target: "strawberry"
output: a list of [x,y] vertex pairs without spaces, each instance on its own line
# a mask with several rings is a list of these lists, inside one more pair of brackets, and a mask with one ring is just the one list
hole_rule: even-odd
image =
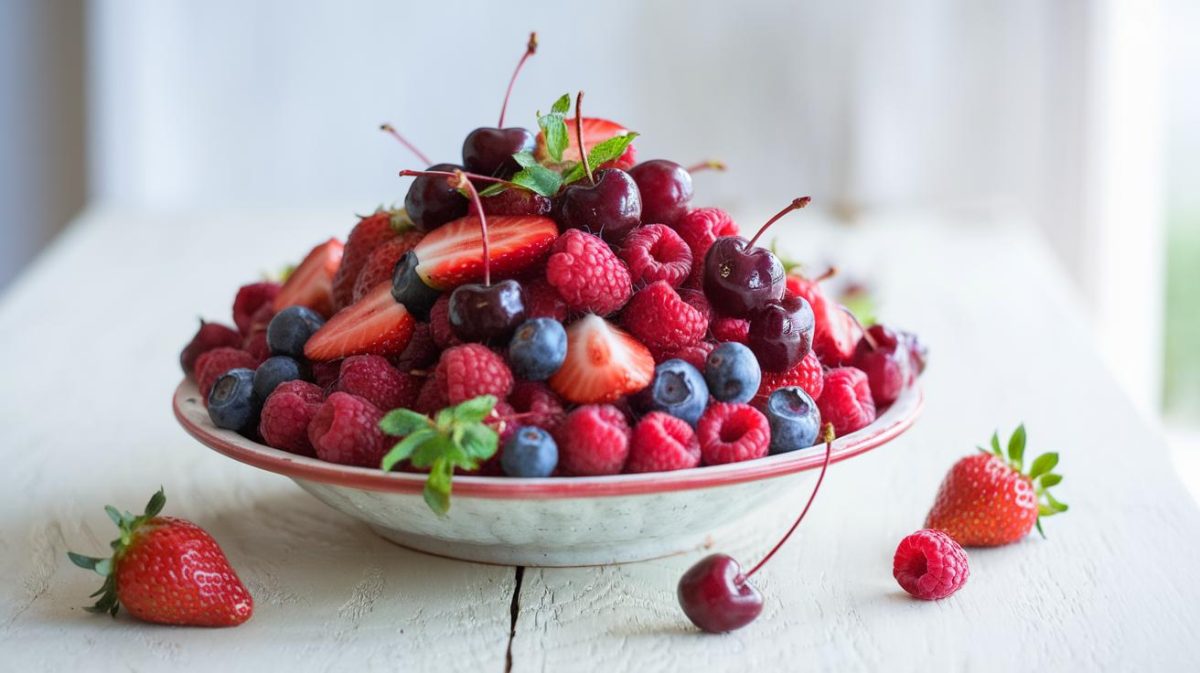
[[375,248],[413,226],[404,210],[380,208],[370,215],[362,217],[351,231],[346,242],[342,261],[333,279],[333,296],[335,310],[352,304],[353,289],[359,273]]
[[358,301],[384,280],[391,280],[395,265],[403,255],[414,247],[423,237],[423,233],[414,229],[405,232],[381,244],[372,252],[359,272],[353,287],[352,300]]
[[215,540],[204,530],[192,523],[178,518],[158,516],[166,501],[161,489],[151,498],[141,516],[120,512],[111,506],[105,507],[109,516],[120,529],[120,537],[112,543],[113,555],[108,558],[96,558],[68,552],[71,561],[82,568],[93,570],[105,577],[103,587],[92,595],[101,597],[88,610],[115,616],[121,606],[138,619],[162,624],[204,626],[236,626],[250,618],[253,611],[253,600]]
[[[584,117],[582,121],[582,130],[585,146],[589,151],[597,144],[615,136],[627,135],[630,131],[614,122],[605,119]],[[576,133],[576,119],[565,119],[566,128],[570,130],[568,134],[568,145],[563,154],[563,162],[577,162],[581,160]],[[626,170],[632,167],[636,161],[636,151],[631,144],[618,159],[603,167],[614,167]],[[545,144],[544,133],[538,133],[535,154],[539,161],[545,163],[550,157]]]
[[[483,248],[479,217],[467,216],[450,222],[428,233],[413,249],[418,261],[417,272],[423,282],[430,287],[441,290],[451,289],[463,284],[481,281],[484,275]],[[487,220],[491,276],[493,280],[512,277],[541,262],[558,235],[557,225],[551,218],[536,216],[489,216]]]
[[338,312],[308,340],[305,346],[305,356],[311,360],[322,361],[335,360],[353,355],[372,354],[386,356],[397,355],[404,351],[414,331],[415,320],[402,304],[396,303],[391,294],[391,284],[383,281],[371,292],[354,304]]
[[649,350],[632,336],[596,315],[590,314],[572,323],[567,329],[568,346],[565,362],[548,381],[551,388],[563,398],[578,404],[589,404],[614,401],[625,395],[632,394],[648,386],[654,375],[655,362]]
[[925,527],[944,531],[962,546],[999,546],[1021,540],[1035,525],[1042,534],[1040,517],[1066,512],[1069,507],[1053,498],[1048,489],[1062,481],[1062,476],[1052,472],[1058,461],[1058,453],[1046,453],[1034,460],[1028,472],[1024,471],[1025,430],[1022,424],[1014,432],[1008,443],[1007,459],[1001,448],[998,435],[994,433],[991,439],[991,452],[979,447],[981,453],[961,459],[951,469],[943,481],[925,523]]
[[342,243],[336,239],[331,238],[310,251],[304,259],[292,272],[274,299],[273,308],[275,313],[293,305],[306,306],[326,318],[334,314],[334,306],[332,290],[334,277],[341,263],[344,249]]
[[853,357],[858,342],[862,337],[862,329],[852,315],[841,305],[825,294],[819,283],[821,279],[810,279],[799,276],[792,275],[787,278],[787,291],[804,298],[810,305],[815,315],[815,325],[812,347],[824,365],[834,367],[848,363]]

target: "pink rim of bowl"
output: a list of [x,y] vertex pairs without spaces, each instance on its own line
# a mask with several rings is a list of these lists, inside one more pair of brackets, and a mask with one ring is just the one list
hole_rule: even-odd
[[[775,477],[819,468],[825,458],[820,446],[739,463],[658,473],[534,479],[476,476],[455,476],[453,496],[498,499],[556,499],[641,495],[684,490],[709,488]],[[396,472],[340,465],[277,450],[211,424],[195,383],[185,379],[177,388],[173,400],[174,415],[185,430],[203,444],[228,457],[264,470],[296,479],[380,492],[421,495],[426,478],[425,474]],[[899,399],[872,424],[834,442],[831,462],[838,462],[868,451],[892,440],[912,426],[923,408],[925,396],[918,385],[905,390]]]

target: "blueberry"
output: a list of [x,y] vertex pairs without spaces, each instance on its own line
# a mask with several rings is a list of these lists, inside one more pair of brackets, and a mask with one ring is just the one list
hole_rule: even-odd
[[530,477],[539,478],[549,476],[555,469],[558,459],[558,451],[555,441],[545,430],[534,426],[524,426],[517,429],[505,443],[501,457],[501,467],[506,475],[514,477]]
[[754,397],[761,383],[761,371],[759,363],[753,352],[745,345],[734,341],[721,344],[710,353],[707,359],[705,369],[705,378],[712,396],[719,401],[734,403],[747,403]]
[[275,355],[285,355],[301,359],[304,355],[304,346],[311,336],[324,325],[324,319],[318,314],[307,307],[299,306],[290,306],[277,313],[272,319],[267,328],[267,341],[270,351]]
[[644,411],[662,411],[677,417],[695,426],[707,405],[709,397],[709,390],[704,378],[694,366],[680,359],[670,359],[656,366],[654,379],[648,388],[638,394],[638,402]]
[[567,339],[565,329],[558,321],[548,318],[533,318],[522,323],[514,333],[509,345],[508,359],[514,375],[522,379],[533,381],[544,381],[559,369],[565,360],[567,349]]
[[277,355],[267,359],[258,367],[254,374],[253,389],[256,397],[260,402],[264,401],[279,384],[301,378],[301,371],[299,363],[293,358],[281,355]]
[[254,372],[245,368],[237,368],[228,371],[217,380],[210,391],[208,401],[208,412],[214,424],[221,428],[232,430],[241,430],[249,427],[257,420],[258,410],[254,397]]
[[428,321],[431,308],[441,294],[440,290],[430,287],[417,272],[419,261],[415,251],[410,250],[404,254],[393,268],[392,285],[392,296],[399,303],[404,304],[407,311],[417,319],[424,322]]
[[816,403],[805,390],[797,386],[787,386],[776,390],[769,396],[766,407],[766,413],[771,433],[769,453],[773,455],[810,447],[816,443],[821,424],[819,411]]

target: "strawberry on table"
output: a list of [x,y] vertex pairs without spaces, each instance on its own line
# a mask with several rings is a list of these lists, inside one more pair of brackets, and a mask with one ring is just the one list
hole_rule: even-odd
[[995,433],[991,439],[991,452],[979,447],[981,453],[961,459],[951,469],[942,483],[924,526],[944,531],[962,546],[998,546],[1015,542],[1026,536],[1035,525],[1041,533],[1040,517],[1066,512],[1068,507],[1054,498],[1048,489],[1062,481],[1062,476],[1052,471],[1058,462],[1058,453],[1045,453],[1033,461],[1028,472],[1024,472],[1024,454],[1026,443],[1026,432],[1022,424],[1014,432],[1008,443],[1006,456]]
[[121,606],[139,620],[165,624],[219,627],[240,625],[252,616],[253,600],[217,543],[207,532],[189,521],[159,515],[166,501],[161,489],[151,498],[141,516],[120,512],[111,506],[105,507],[108,515],[120,529],[120,537],[112,543],[112,557],[98,558],[67,552],[71,561],[82,568],[93,570],[106,578],[103,587],[93,595],[100,598],[88,610],[115,616]]
[[333,279],[341,263],[344,249],[342,243],[336,239],[331,238],[312,249],[292,272],[275,297],[273,303],[273,310],[277,312],[294,305],[310,308],[326,318],[332,315],[335,310],[333,296]]

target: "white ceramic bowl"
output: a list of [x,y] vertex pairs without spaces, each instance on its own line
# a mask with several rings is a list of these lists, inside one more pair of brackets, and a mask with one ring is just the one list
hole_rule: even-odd
[[[540,566],[596,565],[644,560],[699,548],[717,530],[735,524],[751,511],[803,485],[813,477],[825,458],[822,446],[740,463],[659,473],[591,477],[531,479],[473,476],[455,476],[450,512],[441,518],[428,509],[421,495],[426,475],[338,465],[274,449],[213,425],[194,383],[186,380],[177,387],[173,402],[175,415],[184,428],[205,445],[233,459],[292,478],[299,486],[335,509],[367,523],[376,533],[402,546],[437,555],[493,564]],[[842,461],[884,444],[908,429],[921,411],[923,396],[919,387],[911,387],[870,426],[834,441],[831,461]]]

